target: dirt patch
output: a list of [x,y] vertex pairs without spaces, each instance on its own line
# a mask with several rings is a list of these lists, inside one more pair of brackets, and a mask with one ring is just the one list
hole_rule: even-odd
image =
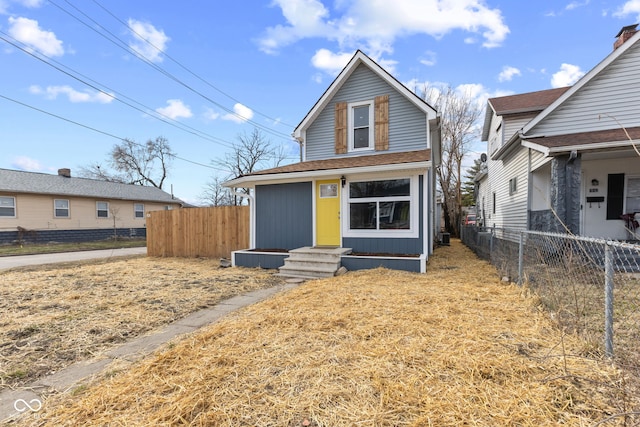
[[[237,312],[140,363],[128,371],[103,379],[72,396],[55,396],[46,401],[44,411],[23,420],[24,425],[89,425],[326,426],[444,426],[465,425],[488,426],[520,426],[593,425],[622,410],[614,405],[621,374],[604,361],[584,358],[584,342],[557,329],[537,300],[515,285],[501,283],[494,268],[457,243],[438,250],[428,264],[428,273],[423,275],[379,269],[351,273],[333,278],[311,281],[293,290]],[[606,425],[622,425],[622,416]]]
[[52,266],[32,267],[3,271],[0,293],[0,390],[20,387],[78,361],[93,358],[106,349],[178,319],[199,309],[212,306],[229,297],[280,283],[280,279],[267,270],[233,268],[221,269],[217,260],[160,258],[131,258],[106,261],[98,261]]

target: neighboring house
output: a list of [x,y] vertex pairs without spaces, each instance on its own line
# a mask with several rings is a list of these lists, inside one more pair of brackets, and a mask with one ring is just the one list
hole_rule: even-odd
[[9,243],[17,241],[60,242],[73,242],[98,240],[112,237],[115,231],[120,236],[146,237],[146,214],[151,211],[179,208],[183,203],[171,195],[154,187],[124,184],[90,179],[71,177],[70,169],[60,169],[57,175],[0,169],[0,243]]
[[624,220],[640,212],[640,81],[640,36],[635,25],[624,28],[618,33],[613,52],[571,87],[489,99],[483,131],[483,140],[488,142],[487,173],[475,177],[479,185],[478,202],[485,226],[560,232],[611,239],[634,239],[633,221]]
[[[296,163],[243,176],[224,183],[227,188],[251,188],[251,250],[235,252],[233,261],[235,265],[281,268],[289,250],[304,247],[332,247],[343,248],[342,264],[351,270],[381,266],[423,272],[439,228],[434,220],[436,211],[434,167],[438,164],[440,143],[438,121],[435,109],[403,85],[361,51],[358,51],[296,128],[293,135],[301,145],[303,161]],[[353,255],[344,255],[351,248]]]

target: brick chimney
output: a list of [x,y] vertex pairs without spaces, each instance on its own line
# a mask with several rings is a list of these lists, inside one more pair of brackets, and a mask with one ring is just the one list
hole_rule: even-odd
[[623,44],[637,32],[637,28],[638,24],[634,24],[632,25],[626,26],[621,29],[616,36],[616,41],[614,42],[613,49],[615,50]]
[[60,168],[62,169],[58,169],[58,175],[63,177],[70,178],[71,176],[71,170],[68,168]]

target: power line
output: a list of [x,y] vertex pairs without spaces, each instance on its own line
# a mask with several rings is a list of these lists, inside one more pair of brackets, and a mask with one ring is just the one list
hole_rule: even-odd
[[[82,74],[39,52],[38,56],[28,49],[17,44],[19,42],[7,34],[0,30],[0,39],[29,55],[35,59],[40,61],[62,73],[103,94],[127,106],[152,117],[162,122],[194,135],[229,148],[233,148],[233,143],[208,134],[190,126],[179,122],[162,113],[156,111],[149,107]],[[104,90],[105,89],[114,93],[143,107],[139,108],[119,98]],[[74,73],[92,82],[91,84],[71,73]],[[95,86],[100,84],[103,88]],[[66,71],[62,68],[72,71],[70,72]],[[10,40],[4,37],[10,38]]]
[[[185,88],[216,106],[242,120],[252,124],[266,132],[278,137],[289,140],[291,139],[290,135],[275,131],[263,125],[242,116],[231,110],[207,96],[181,80],[169,72],[145,58],[141,53],[129,47],[128,44],[78,8],[67,0],[65,2],[113,38],[107,36],[72,13],[52,0],[49,0],[49,2],[79,22],[120,48],[131,54],[154,69]],[[149,42],[138,34],[133,32],[143,40],[150,44]],[[128,30],[133,31],[127,24],[126,26]]]
[[[211,83],[185,66],[166,52],[162,50],[138,33],[125,22],[96,0],[93,0],[93,2],[120,23],[155,49],[187,72],[205,84],[234,102],[244,104],[240,101]],[[274,122],[279,122],[286,126],[293,128],[296,127],[269,116],[255,109],[251,108],[254,111],[261,116]],[[66,0],[67,3],[70,3]]]
[[[0,94],[0,98],[10,101],[25,107],[64,121],[75,125],[121,141],[129,140],[101,130],[64,117],[14,99]],[[207,165],[172,154],[171,157],[186,162],[203,167],[221,172],[228,172],[225,170],[208,165]],[[144,145],[131,141],[133,144],[144,148]]]

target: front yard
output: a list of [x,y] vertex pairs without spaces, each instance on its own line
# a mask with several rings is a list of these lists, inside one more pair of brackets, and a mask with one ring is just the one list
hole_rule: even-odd
[[16,269],[1,272],[0,303],[0,390],[24,386],[44,375],[54,372],[77,361],[90,359],[106,349],[180,318],[201,308],[212,306],[227,298],[253,290],[274,285],[281,281],[268,271],[244,269],[220,269],[218,261],[202,259],[164,259],[139,257],[135,258]]
[[[495,269],[454,240],[451,247],[440,248],[429,262],[429,273],[422,275],[376,269],[308,283],[232,314],[120,372],[112,373],[68,394],[50,396],[41,411],[23,418],[18,425],[205,425],[228,426],[444,426],[471,425],[489,426],[600,425],[624,425],[625,417],[615,415],[630,410],[637,396],[625,393],[623,375],[607,363],[585,357],[591,350],[588,344],[557,329],[537,300],[520,287],[499,282]],[[115,287],[113,293],[95,300],[104,323],[93,328],[113,329],[118,325],[139,325],[143,316],[139,309],[128,309],[122,298],[141,287],[123,260],[121,266],[107,273],[112,282],[101,276],[77,278],[85,268],[43,271],[31,293],[44,293],[49,275],[64,281],[59,290],[76,288],[74,296]],[[162,316],[177,317],[176,308],[190,300],[193,307],[210,303],[226,286],[212,276],[182,275],[184,281],[166,280],[174,269],[184,273],[192,263],[199,265],[208,261],[166,260],[135,260],[147,263],[147,274],[155,279],[147,286],[165,289],[153,297],[143,292],[125,300],[132,305],[136,299],[146,299],[148,313],[161,312]],[[27,341],[41,330],[29,331],[28,325],[44,325],[60,304],[70,304],[47,293],[33,311],[42,311],[40,320],[16,319],[10,328]],[[224,270],[238,287],[273,279],[266,271]],[[70,325],[69,341],[79,337],[75,349],[81,352],[92,333],[78,322]],[[56,334],[49,334],[50,343],[57,342]],[[123,340],[125,328],[115,336]],[[43,353],[38,360],[45,361],[49,355]],[[100,352],[98,347],[85,356]]]

